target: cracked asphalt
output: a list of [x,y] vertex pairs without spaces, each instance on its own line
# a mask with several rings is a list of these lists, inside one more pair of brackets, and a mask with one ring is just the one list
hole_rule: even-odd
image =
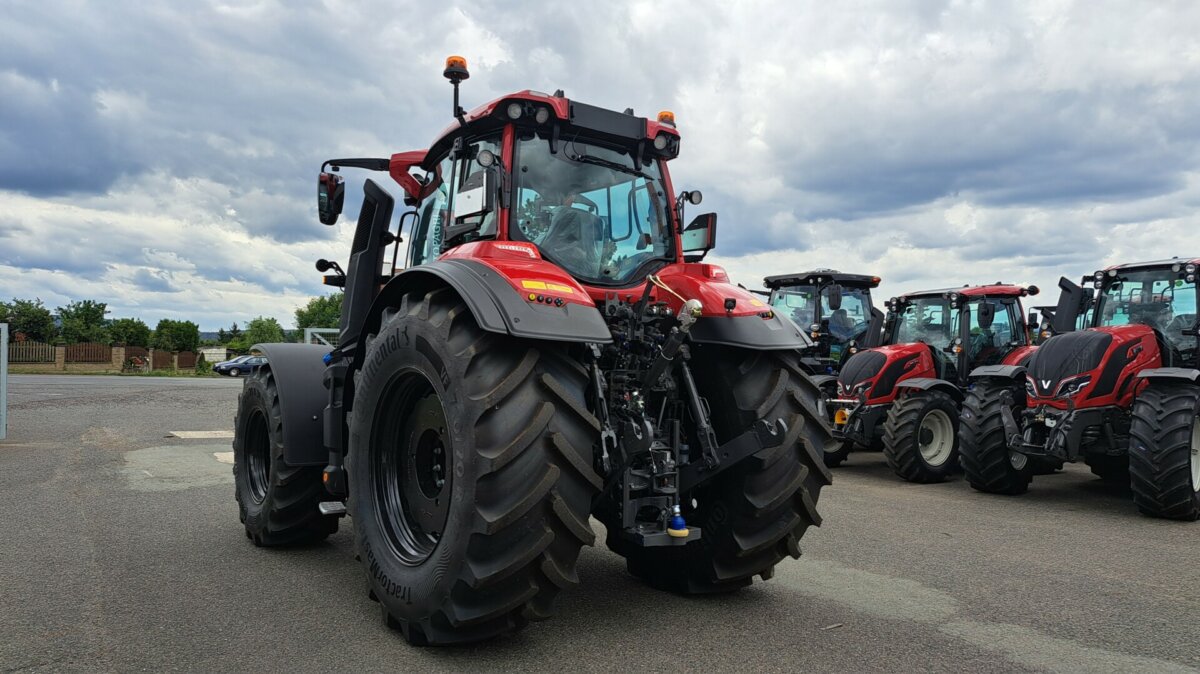
[[879,453],[854,454],[819,500],[825,524],[804,537],[804,558],[781,563],[774,578],[731,596],[687,598],[656,592],[626,575],[622,560],[602,547],[584,549],[578,565],[582,586],[561,596],[558,616],[505,639],[454,649],[414,649],[382,624],[352,551],[350,521],[324,544],[282,551],[257,549],[244,537],[238,518],[224,440],[167,438],[171,430],[231,430],[239,380],[14,375],[10,377],[10,438],[0,442],[0,669],[7,671],[248,671],[435,670],[602,671],[645,670],[770,671],[1196,671],[1200,666],[1200,524],[1159,521],[1139,516],[1125,493],[1104,486],[1081,465],[1036,480],[1029,494],[1011,498],[975,494],[960,479],[939,485],[911,485],[892,477]]

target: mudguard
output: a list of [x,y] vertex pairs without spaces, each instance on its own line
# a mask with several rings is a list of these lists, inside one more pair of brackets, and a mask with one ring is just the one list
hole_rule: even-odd
[[513,335],[517,337],[554,341],[610,343],[612,336],[598,309],[591,305],[568,302],[560,307],[533,303],[517,291],[507,279],[488,265],[472,259],[443,258],[402,272],[388,282],[376,299],[368,323],[371,331],[378,326],[383,309],[397,304],[404,292],[439,285],[449,285],[462,297],[481,328],[489,332]]
[[1136,375],[1138,379],[1151,379],[1181,381],[1186,381],[1200,385],[1200,370],[1191,368],[1185,368],[1167,367],[1143,370]]
[[770,350],[803,349],[812,346],[812,341],[793,321],[773,312],[770,318],[764,318],[759,315],[737,316],[701,317],[690,330],[691,340],[696,343],[708,343],[757,350]]
[[972,379],[984,377],[991,377],[1023,380],[1026,373],[1026,367],[1018,365],[989,365],[976,368],[970,372],[969,377]]
[[958,387],[943,379],[916,377],[899,381],[894,388],[899,389],[936,390],[947,393],[958,402],[962,402],[964,398],[962,391]]
[[283,427],[284,460],[290,466],[325,466],[328,462],[328,451],[323,442],[323,413],[328,401],[328,392],[323,383],[323,374],[326,368],[323,357],[330,352],[330,346],[320,345],[275,343],[254,345],[253,349],[261,351],[267,357],[267,364],[261,367],[269,368],[276,381]]

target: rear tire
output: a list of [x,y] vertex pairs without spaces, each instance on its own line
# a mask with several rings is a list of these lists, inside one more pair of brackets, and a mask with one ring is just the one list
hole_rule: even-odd
[[337,531],[338,519],[321,515],[317,506],[325,496],[321,467],[292,467],[284,463],[282,415],[277,387],[271,369],[264,369],[245,381],[235,418],[234,457],[235,497],[239,506],[239,515],[248,537],[258,546],[280,546],[318,541]]
[[687,594],[727,592],[749,585],[755,575],[770,579],[776,564],[788,556],[800,557],[799,541],[809,526],[821,524],[816,505],[821,488],[832,480],[821,456],[834,440],[816,411],[820,392],[802,370],[797,359],[790,353],[752,351],[719,347],[696,348],[694,361],[706,365],[693,371],[702,395],[708,400],[718,441],[723,443],[750,428],[758,419],[783,419],[789,427],[783,444],[749,457],[681,498],[687,522],[702,527],[701,540],[682,548],[645,548],[634,546],[620,538],[620,521],[609,524],[608,547],[626,557],[629,571],[658,588]]
[[382,329],[368,343],[350,423],[349,464],[350,506],[370,595],[381,603],[383,618],[415,645],[460,643],[495,637],[551,615],[558,590],[579,584],[575,569],[580,548],[595,541],[588,517],[592,499],[602,483],[592,468],[593,444],[600,426],[584,405],[587,375],[563,344],[539,343],[482,331],[461,298],[448,288],[405,294],[398,310],[385,312]]
[[1200,387],[1184,383],[1152,381],[1136,399],[1133,407],[1130,433],[1129,462],[1134,502],[1142,513],[1150,516],[1191,521],[1200,518]]
[[1012,383],[983,380],[976,382],[968,391],[963,405],[959,434],[959,447],[961,463],[967,482],[976,490],[989,493],[1013,495],[1024,493],[1031,481],[1033,459],[1027,459],[1024,469],[1017,469],[1012,464],[1002,419],[1003,393],[1008,390],[1014,403],[1010,409],[1016,413],[1023,407],[1024,392]]
[[958,441],[959,409],[954,400],[944,392],[910,390],[899,395],[889,410],[883,428],[883,452],[888,464],[898,476],[910,482],[923,483],[941,482],[958,470]]

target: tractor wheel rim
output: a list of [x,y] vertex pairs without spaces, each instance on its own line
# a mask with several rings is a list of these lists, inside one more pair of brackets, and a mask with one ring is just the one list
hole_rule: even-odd
[[376,513],[385,536],[394,554],[402,563],[412,566],[421,564],[433,553],[444,531],[450,504],[453,461],[449,429],[440,396],[424,376],[411,370],[394,379],[387,387],[376,412],[380,427],[371,440],[375,496],[378,504]]
[[269,428],[265,414],[261,410],[256,410],[251,414],[248,424],[246,442],[246,475],[249,489],[252,497],[256,503],[262,503],[265,498],[270,482],[270,469],[271,465]]
[[[947,462],[954,448],[954,430],[952,421],[945,411],[936,409],[927,413],[922,420],[917,432],[918,449],[924,461],[931,466],[940,466]],[[921,441],[928,436],[928,442]]]
[[1200,417],[1197,417],[1193,423],[1190,453],[1190,463],[1193,492],[1200,492]]

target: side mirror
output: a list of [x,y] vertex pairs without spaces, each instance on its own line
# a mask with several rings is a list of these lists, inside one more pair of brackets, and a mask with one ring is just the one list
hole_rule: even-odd
[[838,284],[832,284],[828,290],[828,305],[832,311],[836,311],[840,309],[842,305],[843,293],[843,288]]
[[343,209],[344,203],[345,190],[344,179],[340,176],[333,173],[321,172],[318,178],[318,211],[320,222],[326,225],[335,225]]
[[1031,329],[1035,329],[1039,324],[1039,318],[1037,312],[1030,310],[1027,316],[1027,325]]
[[467,218],[486,215],[495,209],[496,177],[495,171],[489,168],[475,173],[467,177],[460,186],[454,199],[452,220],[456,223]]
[[702,260],[709,250],[715,247],[715,242],[717,219],[717,213],[707,213],[696,216],[682,232],[682,250],[684,254],[685,261],[696,262]]
[[978,311],[978,322],[981,329],[988,330],[993,325],[995,316],[996,309],[995,305],[990,302],[985,300],[980,303]]

